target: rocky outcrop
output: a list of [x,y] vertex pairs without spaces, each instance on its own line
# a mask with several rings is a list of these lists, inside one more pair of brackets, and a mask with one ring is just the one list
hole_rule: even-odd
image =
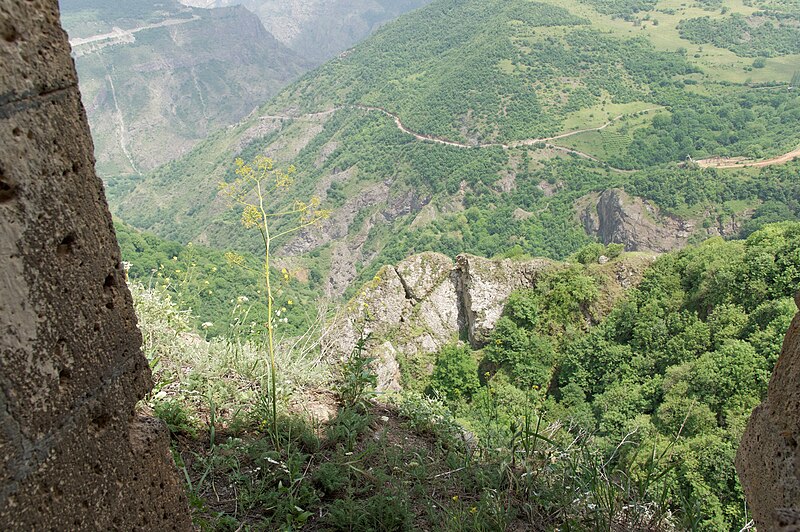
[[664,252],[685,246],[692,231],[693,227],[673,218],[661,216],[658,209],[652,204],[640,198],[630,196],[620,189],[609,189],[592,198],[581,214],[581,220],[587,233],[595,236],[604,244],[615,243],[624,244],[627,251],[645,250],[659,252]]
[[517,261],[513,260],[491,261],[468,255],[460,255],[456,260],[461,280],[463,303],[469,341],[474,345],[480,345],[484,343],[502,313],[505,301],[514,290],[525,287],[534,287],[537,275],[554,263],[546,259],[536,259],[528,261]]
[[[469,342],[474,348],[480,348],[486,343],[503,311],[507,299],[514,290],[534,287],[544,274],[566,265],[545,259],[513,260],[492,260],[465,254],[459,255],[454,261],[442,254],[430,252],[409,257],[396,266],[386,266],[360,290],[329,326],[331,334],[327,335],[323,348],[328,358],[345,359],[351,355],[360,337],[369,337],[366,346],[369,356],[375,358],[379,391],[396,391],[402,389],[404,382],[422,383],[433,370],[434,356],[445,344],[461,341]],[[612,261],[587,266],[587,273],[596,279],[600,295],[586,311],[587,323],[599,322],[628,289],[637,286],[657,256],[650,254],[627,254]]]
[[[616,243],[625,245],[626,251],[642,251],[665,252],[682,248],[689,242],[690,237],[697,234],[705,237],[718,236],[734,236],[740,231],[740,225],[736,217],[718,218],[706,212],[700,220],[688,220],[665,214],[654,204],[641,198],[628,195],[623,189],[611,189],[589,195],[577,202],[578,215],[585,231],[605,244]],[[741,213],[739,218],[748,219],[752,212]],[[714,218],[713,223],[701,223]]]
[[[389,226],[399,217],[418,212],[431,201],[429,196],[420,196],[416,191],[410,190],[402,191],[392,190],[391,183],[379,183],[362,188],[358,193],[353,195],[327,219],[318,226],[302,232],[280,249],[284,255],[297,256],[333,242],[331,257],[331,267],[326,292],[333,296],[341,296],[357,276],[357,265],[367,263],[373,259],[376,252],[366,253],[364,249],[371,230],[376,226]],[[324,179],[319,189],[327,189],[333,181],[349,181],[354,173],[351,169],[341,172],[337,172]],[[363,219],[364,213],[372,213]]]
[[0,1],[0,183],[0,457],[0,528],[7,530],[190,530],[188,509],[169,450],[169,436],[162,422],[135,415],[135,404],[152,388],[150,369],[140,350],[141,340],[103,189],[94,171],[91,140],[65,32],[59,26],[58,0]]
[[398,390],[401,386],[401,368],[412,376],[429,373],[432,369],[430,357],[446,344],[464,337],[477,347],[483,344],[499,318],[506,298],[515,289],[534,286],[538,275],[554,263],[543,259],[525,261],[499,260],[495,261],[468,255],[459,255],[454,263],[449,257],[436,253],[424,253],[409,258],[397,265],[384,267],[371,282],[366,284],[334,324],[337,332],[334,339],[327,347],[329,354],[340,357],[349,356],[361,334],[370,335],[371,340],[368,344],[371,355],[378,359],[379,390]]
[[[758,530],[787,532],[800,530],[800,415],[800,313],[795,318],[786,336],[780,357],[776,365],[769,385],[767,400],[753,411],[738,451],[736,459],[736,467]],[[795,300],[800,309],[800,293]]]

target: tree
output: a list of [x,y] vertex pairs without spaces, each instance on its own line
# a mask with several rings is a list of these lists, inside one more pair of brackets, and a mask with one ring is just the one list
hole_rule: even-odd
[[795,72],[790,83],[790,89],[795,89],[799,87],[800,87],[800,71],[796,71],[798,72]]

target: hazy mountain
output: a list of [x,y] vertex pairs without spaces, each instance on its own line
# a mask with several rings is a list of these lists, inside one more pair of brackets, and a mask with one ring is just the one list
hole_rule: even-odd
[[281,42],[304,57],[316,63],[320,63],[349,48],[373,32],[382,24],[406,12],[428,4],[432,0],[180,0],[184,4],[203,8],[242,5],[258,15],[268,30]]
[[145,172],[186,152],[211,131],[238,121],[308,68],[309,63],[279,42],[263,28],[258,18],[241,6],[209,10],[189,8],[170,0],[136,0],[117,3],[98,0],[61,0],[62,18],[71,39],[83,98],[95,142],[98,172],[105,176]]

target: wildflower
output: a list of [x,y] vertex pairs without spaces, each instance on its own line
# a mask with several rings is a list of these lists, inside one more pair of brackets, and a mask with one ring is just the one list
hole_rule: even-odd
[[259,225],[261,221],[261,214],[258,209],[258,208],[253,205],[247,205],[244,210],[241,217],[241,221],[244,227],[249,229],[255,227]]
[[249,299],[247,296],[241,295],[243,296],[238,296],[237,301],[239,303],[245,303],[249,301]]
[[287,303],[289,306],[293,305],[293,300],[289,299],[287,302]]
[[207,329],[213,326],[213,323],[211,322],[205,322],[200,326],[204,329]]
[[454,495],[452,498],[453,501],[456,502],[460,499],[459,498],[458,495]]
[[473,506],[470,509],[470,513],[474,514],[477,513],[477,507]]

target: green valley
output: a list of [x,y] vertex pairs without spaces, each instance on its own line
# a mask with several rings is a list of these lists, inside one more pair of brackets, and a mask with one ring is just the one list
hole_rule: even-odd
[[155,3],[151,0],[138,0],[121,5],[93,0],[62,0],[65,27],[70,33],[82,95],[94,137],[98,171],[102,176],[139,175],[182,155],[211,132],[243,118],[257,106],[308,68],[307,61],[285,47],[264,30],[256,17],[239,6],[211,11],[184,7],[176,1]]
[[[213,134],[186,157],[140,178],[107,179],[112,206],[125,221],[175,240],[200,242],[219,248],[253,249],[257,244],[235,231],[235,217],[217,194],[217,183],[231,177],[233,157],[267,153],[283,165],[293,164],[300,170],[299,193],[323,198],[335,212],[323,229],[283,243],[283,254],[295,255],[310,252],[328,264],[320,277],[331,293],[343,293],[354,280],[367,280],[381,265],[417,251],[468,252],[491,256],[515,250],[532,255],[562,258],[596,237],[582,226],[574,202],[617,186],[694,227],[690,236],[696,241],[713,234],[735,235],[762,204],[778,201],[796,216],[795,168],[723,171],[698,168],[690,161],[716,157],[763,159],[790,152],[800,144],[800,94],[786,88],[800,65],[800,55],[782,55],[767,59],[766,68],[752,69],[752,59],[739,58],[729,50],[680,38],[680,21],[723,11],[750,14],[757,8],[730,1],[718,6],[683,6],[664,0],[648,11],[634,10],[624,15],[586,1],[567,8],[555,2],[488,2],[440,0],[390,23],[360,45],[304,77],[235,127]],[[672,183],[693,182],[691,194],[678,184],[669,190],[687,198],[676,199],[652,190]],[[645,248],[629,241],[629,249]]]

